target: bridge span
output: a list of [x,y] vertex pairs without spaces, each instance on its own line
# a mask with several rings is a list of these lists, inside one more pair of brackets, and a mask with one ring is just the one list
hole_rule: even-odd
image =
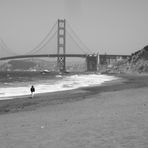
[[62,57],[69,57],[78,58],[76,57],[81,58],[85,58],[89,55],[83,54],[42,54],[38,55],[22,55],[14,56],[4,57],[0,58],[0,60],[8,60],[15,59],[30,58],[36,58],[47,57],[51,58]]
[[[71,28],[73,34],[72,36],[66,28],[66,20],[58,19],[58,20],[51,30],[43,40],[33,49],[28,53],[27,53],[24,55],[18,55],[14,56],[2,57],[1,56],[0,61],[5,60],[21,59],[26,58],[57,58],[57,69],[61,72],[65,72],[66,70],[66,58],[83,58],[87,61],[86,62],[87,71],[97,71],[98,65],[109,65],[120,60],[125,59],[130,57],[130,55],[114,55],[106,54],[102,55],[94,54],[90,54],[91,52],[88,53],[84,52],[85,49],[89,50],[88,49],[86,46],[83,48],[82,49],[82,44],[83,44],[79,38],[78,39],[78,44],[75,39],[78,38],[77,37],[73,31]],[[66,42],[67,44],[66,38],[66,33],[68,33],[67,35],[70,35],[76,45],[83,51],[83,54],[67,54],[66,51]],[[53,50],[56,50],[55,54],[44,54],[41,52],[42,54],[39,54],[38,51],[41,51],[45,46],[53,37],[53,35],[56,35],[57,40],[56,41],[56,46],[57,48]],[[53,30],[55,26],[57,26],[57,30],[54,34],[50,35]],[[72,37],[73,35],[77,38],[72,38]],[[49,49],[51,48],[46,48]],[[48,53],[50,52],[45,52]],[[99,63],[98,61],[99,59]]]
[[[64,19],[58,19],[50,31],[40,43],[34,48],[29,52],[24,55],[20,55],[3,57],[0,58],[0,61],[5,60],[21,59],[26,58],[57,58],[57,67],[58,71],[62,72],[66,72],[66,58],[82,58],[86,59],[86,63],[87,71],[95,71],[97,70],[98,56],[99,55],[93,54],[87,54],[89,49],[88,49],[76,35],[73,31],[69,25],[66,25],[66,20]],[[73,41],[77,48],[82,49],[80,50],[84,53],[80,54],[67,54],[66,51],[67,43],[66,38],[68,35],[72,41]],[[45,46],[46,48],[48,43],[49,44],[52,39],[53,42],[53,39],[56,35],[56,48],[53,49],[57,52],[53,52],[56,54],[48,54],[49,52],[44,53],[42,50],[43,50]],[[71,33],[69,33],[69,31],[67,28],[67,26],[69,26]],[[49,47],[45,49],[51,49]],[[68,33],[67,35],[66,37],[66,33]],[[89,51],[89,53],[93,53],[91,52]],[[39,53],[40,50],[40,55]],[[57,28],[55,28],[56,26]],[[56,29],[56,31],[54,30]],[[72,36],[71,34],[72,32]],[[73,48],[72,50],[74,50]],[[87,53],[86,51],[87,49]],[[71,49],[71,46],[70,47]]]

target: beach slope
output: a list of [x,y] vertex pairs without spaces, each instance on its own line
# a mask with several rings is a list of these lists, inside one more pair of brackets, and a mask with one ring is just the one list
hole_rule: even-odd
[[105,148],[148,148],[148,76],[140,76],[122,75],[121,77],[125,79],[124,81],[110,83],[99,87],[94,87],[86,88],[70,91],[40,95],[36,96],[34,99],[26,98],[18,98],[13,100],[1,101],[0,104],[1,111],[0,120],[0,147],[5,148],[50,148],[98,148],[98,147]]

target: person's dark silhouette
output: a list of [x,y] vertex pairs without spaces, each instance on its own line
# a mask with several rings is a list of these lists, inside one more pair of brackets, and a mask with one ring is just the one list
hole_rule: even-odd
[[33,98],[34,97],[35,87],[32,85],[30,89],[31,93],[31,98]]

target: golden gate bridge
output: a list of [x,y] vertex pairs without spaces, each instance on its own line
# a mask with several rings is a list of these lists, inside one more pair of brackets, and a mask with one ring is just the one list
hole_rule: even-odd
[[[14,53],[9,49],[7,47],[5,43],[1,40],[0,47],[1,45],[1,50],[5,53],[4,55],[0,55],[0,60],[9,60],[13,59],[30,58],[39,58],[44,57],[53,58],[57,58],[57,67],[58,71],[62,72],[66,72],[66,58],[84,58],[86,59],[86,63],[87,71],[96,71],[97,69],[98,55],[96,54],[92,54],[91,50],[90,49],[86,47],[73,30],[71,26],[68,23],[67,24],[65,19],[58,19],[49,32],[39,44],[34,48],[28,52],[22,55],[18,55]],[[81,55],[80,53],[81,50]],[[73,53],[68,53],[71,52]],[[78,50],[79,48],[79,52]]]
[[0,49],[2,50],[3,56],[1,53],[0,58],[0,60],[23,59],[21,58],[42,58],[46,57],[51,58],[57,58],[57,67],[58,71],[62,72],[66,72],[66,58],[83,58],[87,61],[86,62],[87,71],[97,71],[98,61],[98,57],[99,55],[99,63],[101,64],[107,63],[107,61],[115,60],[120,57],[125,59],[126,58],[130,56],[128,55],[108,55],[104,54],[100,55],[97,54],[99,53],[92,53],[92,51],[84,44],[73,30],[71,26],[67,23],[65,19],[58,19],[52,27],[51,29],[39,44],[34,48],[28,52],[22,55],[16,55],[18,54],[12,52],[2,40],[0,40]]

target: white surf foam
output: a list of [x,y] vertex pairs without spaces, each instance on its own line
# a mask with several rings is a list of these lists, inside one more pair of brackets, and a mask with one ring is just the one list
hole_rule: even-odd
[[[77,89],[77,88],[91,86],[100,85],[105,82],[113,80],[118,79],[117,77],[104,75],[96,74],[88,74],[86,75],[80,75],[64,76],[63,79],[58,80],[54,83],[51,83],[51,81],[48,82],[48,79],[45,84],[45,82],[39,84],[35,84],[36,92],[34,93],[41,93],[52,92],[68,90]],[[10,87],[0,88],[0,100],[7,99],[13,99],[15,95],[16,96],[29,95],[30,93],[30,85],[26,85],[28,86],[16,87]]]

